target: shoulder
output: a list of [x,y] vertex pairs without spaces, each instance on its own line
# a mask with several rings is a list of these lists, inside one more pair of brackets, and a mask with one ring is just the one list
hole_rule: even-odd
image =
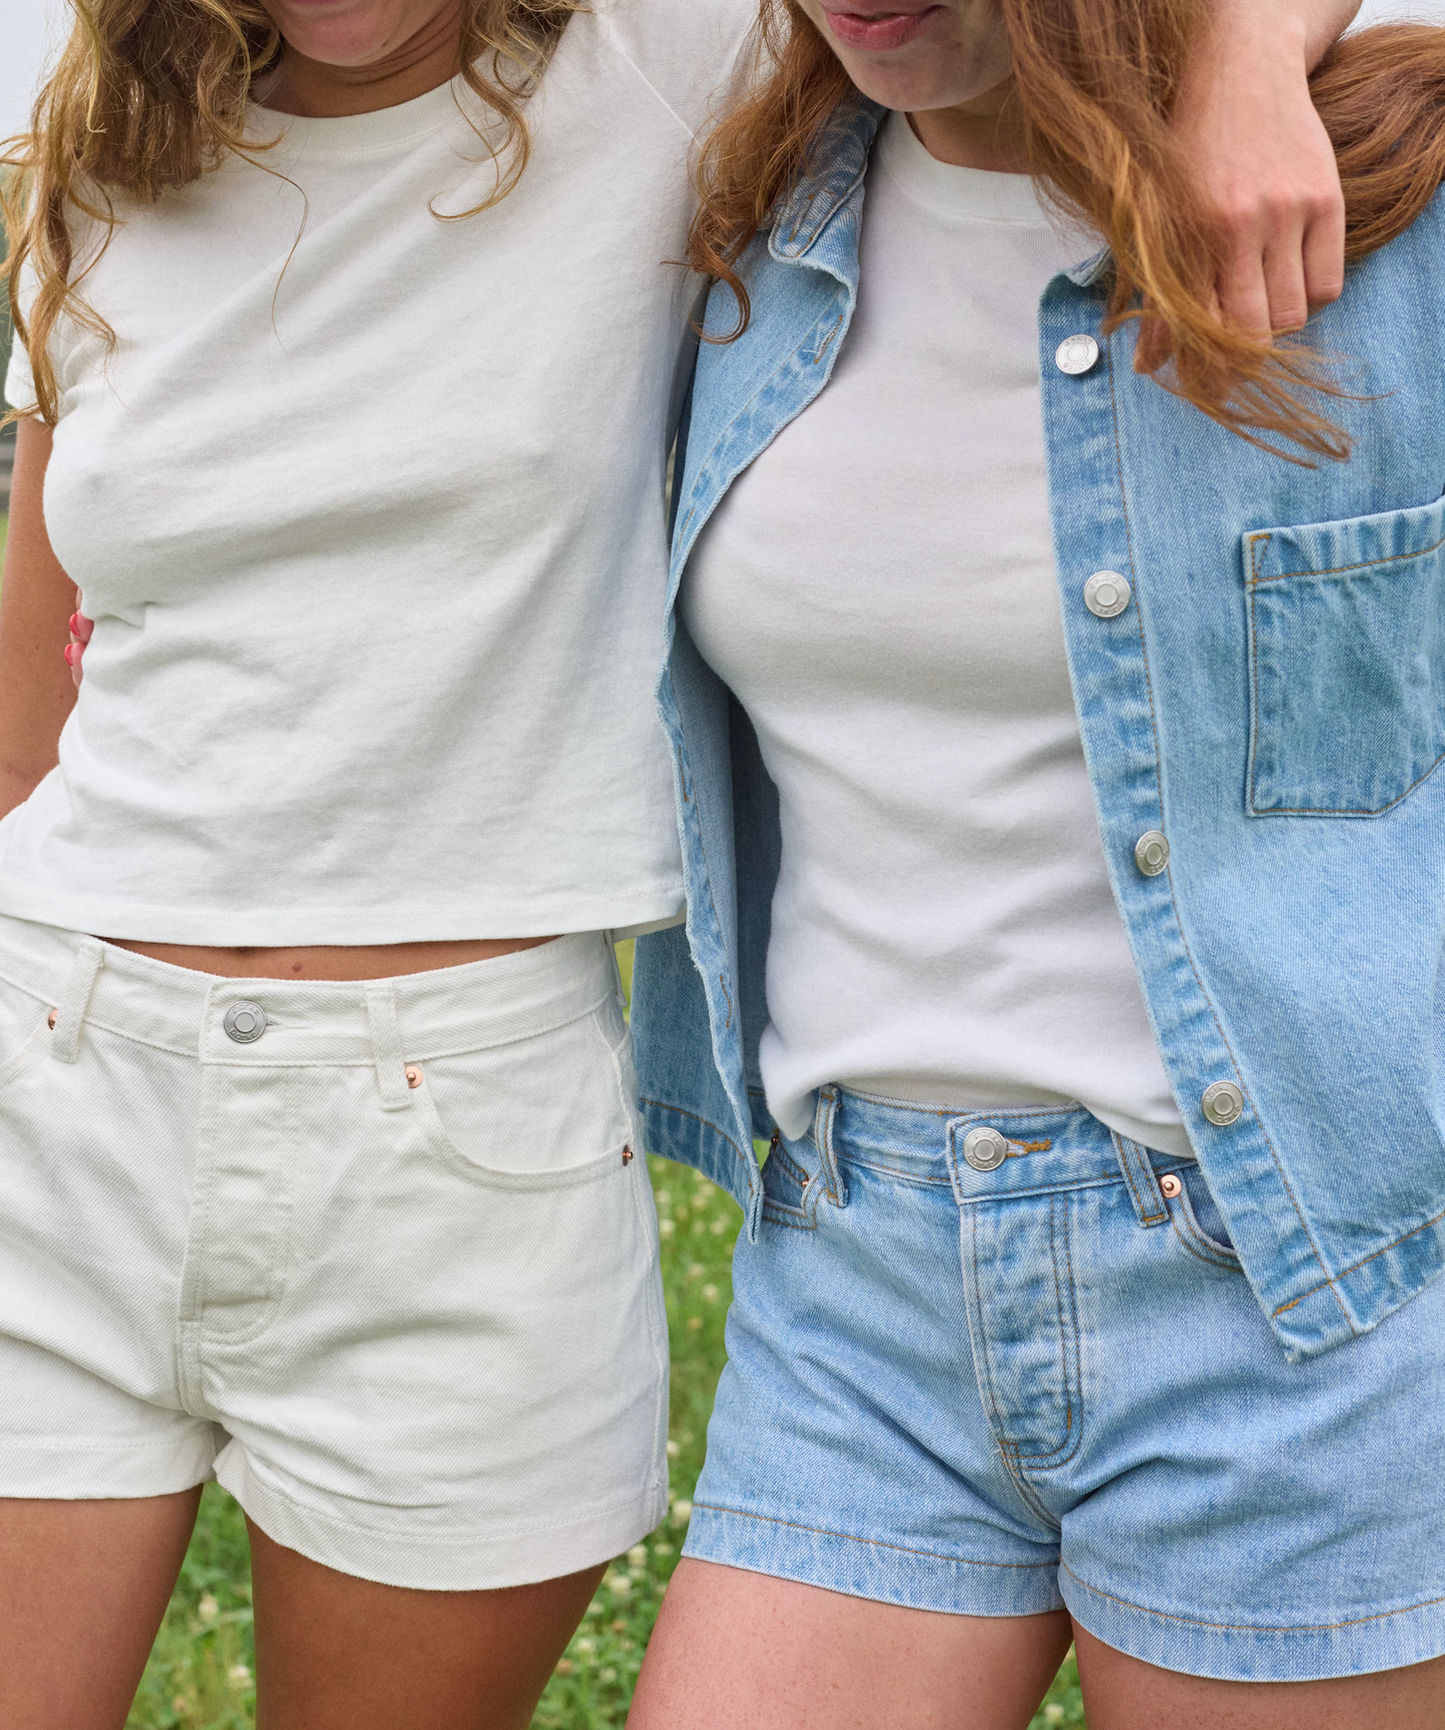
[[595,0],[593,8],[608,43],[689,130],[697,131],[710,115],[715,99],[732,78],[744,46],[758,21],[759,0]]

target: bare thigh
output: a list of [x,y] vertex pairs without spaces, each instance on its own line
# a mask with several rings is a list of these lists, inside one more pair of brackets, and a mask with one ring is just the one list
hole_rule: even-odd
[[1127,1656],[1078,1629],[1077,1652],[1089,1730],[1445,1730],[1445,1659],[1376,1674],[1333,1681],[1265,1684],[1222,1682],[1180,1675]]
[[887,1725],[932,1730],[1024,1730],[1051,1683],[1072,1639],[1067,1612],[1016,1618],[974,1618],[903,1609],[685,1557],[672,1577],[639,1679],[628,1730],[879,1730]]
[[251,1525],[259,1730],[504,1730],[526,1730],[536,1703],[605,1570],[602,1566],[540,1584],[491,1591],[437,1592],[395,1588],[349,1577],[285,1549]]
[[119,1730],[123,1726],[185,1554],[200,1497],[198,1488],[177,1494],[145,1499],[68,1501],[0,1499],[0,1730]]

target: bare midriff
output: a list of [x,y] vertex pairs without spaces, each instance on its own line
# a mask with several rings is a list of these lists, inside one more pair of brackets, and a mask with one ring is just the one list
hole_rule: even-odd
[[421,942],[379,946],[215,947],[149,943],[104,938],[115,946],[178,967],[228,978],[352,981],[391,978],[491,959],[554,941],[552,937]]

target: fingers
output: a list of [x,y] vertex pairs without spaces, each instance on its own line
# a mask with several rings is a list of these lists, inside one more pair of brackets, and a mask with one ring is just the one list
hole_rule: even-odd
[[[1267,343],[1274,334],[1302,329],[1312,310],[1337,298],[1343,289],[1345,229],[1344,204],[1333,148],[1310,98],[1298,0],[1283,8],[1253,0],[1219,0],[1219,12],[1182,89],[1174,124],[1221,237],[1220,263],[1215,289],[1222,317],[1235,327]],[[1329,0],[1326,11],[1345,16],[1339,0]]]
[[94,627],[92,620],[78,612],[71,616],[69,623],[70,631],[70,640],[65,649],[65,659],[70,668],[73,682],[76,688],[80,688],[83,676],[83,659],[85,647],[91,639]]

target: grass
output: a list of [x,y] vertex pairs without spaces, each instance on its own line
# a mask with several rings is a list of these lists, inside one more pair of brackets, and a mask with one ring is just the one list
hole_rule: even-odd
[[[537,1709],[532,1730],[612,1730],[623,1725],[649,1633],[686,1532],[692,1494],[702,1464],[707,1423],[724,1357],[724,1320],[731,1293],[730,1264],[741,1215],[729,1197],[684,1168],[652,1158],[650,1168],[661,1222],[663,1271],[672,1351],[670,1439],[671,1514],[661,1528],[613,1564]],[[254,1730],[254,1663],[247,1535],[240,1509],[214,1484],[206,1487],[194,1536],[130,1716],[126,1730]],[[1031,1730],[1085,1724],[1073,1660],[1066,1664]],[[621,960],[630,985],[630,945],[622,945]],[[0,574],[7,519],[0,513]]]

